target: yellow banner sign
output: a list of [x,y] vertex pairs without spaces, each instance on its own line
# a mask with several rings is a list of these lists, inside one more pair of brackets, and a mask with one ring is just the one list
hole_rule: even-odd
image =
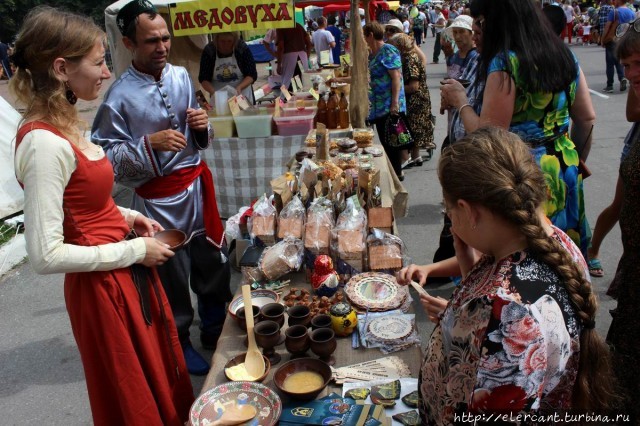
[[275,0],[270,2],[266,0],[200,0],[196,1],[172,4],[170,10],[171,24],[174,36],[180,36],[260,29],[281,28],[289,28],[295,25],[293,0]]

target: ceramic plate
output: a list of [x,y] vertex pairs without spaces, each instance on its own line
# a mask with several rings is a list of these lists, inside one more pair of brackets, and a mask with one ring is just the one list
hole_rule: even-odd
[[390,341],[401,340],[407,336],[412,332],[413,328],[411,320],[401,316],[392,316],[384,315],[386,316],[377,317],[369,322],[368,331],[375,337],[383,341]]
[[[260,308],[269,303],[278,302],[279,298],[278,294],[271,290],[263,289],[260,289],[251,291],[252,305],[257,306]],[[228,312],[235,318],[237,310],[244,306],[244,301],[242,295],[238,295],[229,305]]]
[[277,423],[281,414],[282,406],[280,398],[273,390],[262,384],[249,382],[229,382],[217,386],[203,393],[193,404],[190,411],[190,424],[194,426],[207,426],[219,418],[229,404],[243,401],[256,407],[258,415],[250,421],[241,425],[249,425],[272,426]]
[[375,311],[385,311],[395,309],[402,305],[406,297],[406,292],[399,287],[394,277],[388,274],[373,272],[368,272],[353,276],[345,286],[345,292],[350,301],[355,305],[361,309]]

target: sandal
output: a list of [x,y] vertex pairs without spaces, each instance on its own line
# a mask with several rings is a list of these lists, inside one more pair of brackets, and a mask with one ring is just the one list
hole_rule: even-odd
[[598,258],[593,258],[588,261],[589,272],[592,277],[602,277],[604,276],[604,272],[600,261]]
[[423,165],[423,160],[421,156],[412,160],[412,166],[414,166],[418,167]]

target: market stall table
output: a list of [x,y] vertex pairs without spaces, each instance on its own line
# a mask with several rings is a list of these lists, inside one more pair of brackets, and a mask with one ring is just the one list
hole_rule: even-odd
[[[217,385],[228,381],[224,374],[224,366],[231,359],[247,350],[245,343],[246,332],[242,331],[234,319],[227,315],[221,337],[218,342],[217,348],[211,360],[211,369],[204,383],[201,394]],[[372,360],[386,356],[376,348],[366,348],[352,349],[352,337],[347,337],[337,338],[337,348],[333,355],[336,361],[335,366],[336,368]],[[392,354],[400,358],[408,365],[412,377],[417,378],[422,358],[420,346],[413,346],[409,348]],[[273,375],[280,366],[290,359],[290,355],[283,344],[275,348],[282,357],[282,361],[272,367],[263,384],[276,390],[273,380]],[[287,277],[291,279],[291,287],[305,288],[310,290],[310,285],[305,282],[304,273],[297,273]],[[332,391],[341,393],[341,387],[331,383],[319,397],[323,396]],[[282,330],[283,336],[287,326],[286,321]],[[310,350],[308,356],[317,358]],[[240,289],[235,296],[241,294]],[[412,307],[409,312],[414,312]]]

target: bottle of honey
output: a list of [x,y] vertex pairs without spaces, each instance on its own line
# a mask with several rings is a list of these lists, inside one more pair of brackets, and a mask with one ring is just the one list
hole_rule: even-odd
[[350,125],[349,112],[349,103],[343,91],[339,102],[338,123],[339,128],[343,129],[347,129]]
[[330,129],[336,129],[338,126],[339,101],[335,91],[331,90],[327,104],[327,127]]
[[317,123],[321,123],[325,125],[327,125],[327,104],[324,98],[324,94],[320,94],[319,99],[317,105],[317,110],[316,115],[314,121],[314,128]]

